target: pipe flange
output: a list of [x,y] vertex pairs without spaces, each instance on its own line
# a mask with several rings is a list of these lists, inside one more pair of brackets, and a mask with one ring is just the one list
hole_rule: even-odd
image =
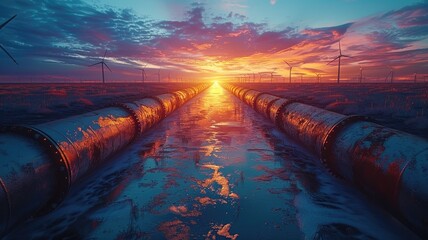
[[[242,99],[241,100],[245,102],[245,95],[250,91],[254,89],[245,89],[242,94]],[[239,95],[238,96],[239,98]]]
[[235,86],[235,88],[230,90],[230,91],[233,95],[238,96],[240,91],[244,89],[238,86]]
[[[278,99],[275,99],[269,102],[266,107],[265,116],[267,116],[270,120],[270,112],[269,110],[274,103],[280,99],[281,98],[276,98]],[[276,123],[276,116],[275,118],[275,125]]]
[[134,135],[133,139],[137,138],[140,134],[141,135],[142,130],[142,126],[138,116],[136,112],[130,107],[125,103],[119,103],[114,105],[114,106],[119,107],[123,109],[128,113],[129,113],[132,119],[134,120],[135,124],[136,131]]
[[15,126],[5,126],[0,128],[0,132],[7,132],[16,133],[30,138],[38,142],[47,153],[50,158],[53,162],[56,167],[57,171],[57,177],[59,189],[43,208],[41,208],[35,215],[42,215],[51,211],[54,210],[65,197],[69,190],[71,183],[71,175],[70,168],[66,159],[56,142],[46,134],[42,131],[31,126],[19,125]]
[[[275,119],[274,121],[275,125],[281,129],[283,129],[282,128],[280,124],[281,119],[280,118],[280,113],[284,111],[285,108],[289,105],[293,103],[299,103],[299,101],[294,99],[290,99],[283,103],[281,105],[278,109],[276,113],[275,114]],[[270,107],[271,107],[273,103],[281,99],[285,99],[283,98],[278,98],[270,103],[269,102],[270,106],[268,105],[267,111],[268,111]],[[269,112],[267,112],[267,115],[269,115]]]
[[369,119],[366,116],[352,115],[341,120],[335,124],[333,126],[329,131],[326,136],[322,144],[321,152],[320,154],[321,158],[320,159],[323,164],[333,176],[338,176],[335,172],[335,170],[333,166],[329,161],[331,158],[332,145],[337,136],[338,133],[347,126],[352,123],[354,123],[360,121],[365,121]]
[[181,100],[181,99],[178,93],[174,92],[170,93],[173,95],[174,95],[175,98],[177,103],[178,103],[176,108],[174,109],[176,109],[183,104],[184,104],[185,100],[184,99],[182,103]]
[[259,97],[264,94],[268,94],[265,92],[259,92],[255,97],[254,99],[251,107],[254,109],[256,109],[256,103]]
[[161,119],[162,117],[162,119],[166,117],[166,111],[167,111],[165,106],[163,102],[159,97],[155,96],[147,96],[149,97],[145,97],[148,98],[152,99],[154,100],[160,104],[162,109]]
[[238,90],[235,94],[239,99],[240,97],[239,98],[241,91],[246,91],[250,89],[243,88],[239,87],[242,88]]

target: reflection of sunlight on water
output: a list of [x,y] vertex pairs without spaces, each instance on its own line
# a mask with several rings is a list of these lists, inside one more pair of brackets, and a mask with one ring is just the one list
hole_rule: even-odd
[[210,91],[211,94],[216,95],[222,95],[224,90],[218,83],[219,82],[214,82],[214,83],[208,91]]
[[213,170],[214,170],[212,177],[207,179],[203,181],[198,181],[198,184],[202,187],[206,189],[207,188],[212,187],[213,183],[216,183],[221,186],[221,188],[219,192],[219,195],[226,197],[239,198],[237,194],[233,193],[230,193],[230,191],[229,180],[225,177],[222,174],[219,170],[222,167],[215,165],[205,164],[207,165],[201,165],[202,168],[207,168]]
[[[228,93],[216,82],[206,91],[204,98],[199,99],[200,107],[192,109],[190,115],[195,115],[198,110],[202,116],[195,124],[198,128],[202,128],[200,133],[194,132],[187,133],[186,136],[193,139],[190,143],[194,143],[199,144],[201,156],[221,158],[225,146],[231,146],[242,140],[238,138],[241,134],[245,134],[245,127],[243,127],[243,121],[245,121],[242,115],[242,106],[235,103],[234,97]],[[243,158],[233,158],[238,161]],[[223,163],[223,164],[231,165],[228,163]]]

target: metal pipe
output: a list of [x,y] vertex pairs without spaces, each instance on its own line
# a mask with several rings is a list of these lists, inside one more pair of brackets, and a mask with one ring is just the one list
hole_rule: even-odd
[[101,164],[118,151],[126,146],[142,133],[160,121],[187,101],[208,87],[208,83],[182,90],[143,99],[133,102],[121,104],[76,116],[33,126],[9,126],[0,128],[0,236],[18,222],[27,218],[50,211],[56,207],[66,195],[70,187],[84,175]]
[[347,116],[268,94],[223,83],[222,86],[244,101],[257,111],[270,119],[280,129],[320,157],[320,159],[332,173],[354,184],[371,198],[379,202],[415,231],[424,237],[428,237],[428,183],[428,140],[370,122],[365,117],[357,116]]

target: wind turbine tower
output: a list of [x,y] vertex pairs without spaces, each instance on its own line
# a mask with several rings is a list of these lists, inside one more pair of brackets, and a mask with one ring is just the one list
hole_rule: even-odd
[[339,40],[339,55],[327,64],[328,65],[333,62],[337,59],[338,59],[338,70],[337,79],[337,83],[340,83],[340,75],[341,59],[342,57],[346,57],[350,58],[350,56],[344,55],[343,56],[341,49],[341,44]]
[[143,68],[136,68],[141,71],[142,75],[142,81],[144,84],[146,77],[146,73],[144,68],[148,65],[146,64],[141,67]]
[[271,84],[273,82],[274,74],[277,69],[278,68],[273,68],[273,70],[274,71],[270,72],[271,78]]
[[99,64],[101,65],[102,73],[102,82],[104,85],[105,81],[104,66],[108,68],[107,69],[111,72],[112,72],[111,70],[105,62],[105,59],[107,51],[106,49],[104,56],[100,62],[93,64],[88,67],[91,67]]
[[316,73],[318,83],[320,83],[320,77],[321,73]]
[[160,82],[161,78],[160,73],[160,69],[159,67],[157,75],[158,77],[158,82]]
[[360,64],[360,70],[359,83],[362,83],[363,75],[363,68]]
[[392,66],[391,68],[391,72],[390,70],[391,78],[391,83],[393,83],[394,76],[394,72]]
[[387,76],[385,80],[386,83],[387,81],[390,76],[390,83],[393,83],[394,73],[393,68],[390,66],[387,67],[391,70],[390,71]]
[[[6,53],[13,62],[15,62],[16,65],[18,65],[17,61],[13,58],[11,54],[0,44],[0,48]],[[4,23],[0,25],[0,30],[4,27],[18,15],[15,15],[13,16],[5,22]]]
[[284,60],[284,61],[289,67],[289,83],[291,83],[291,74],[293,66],[291,66],[288,62]]

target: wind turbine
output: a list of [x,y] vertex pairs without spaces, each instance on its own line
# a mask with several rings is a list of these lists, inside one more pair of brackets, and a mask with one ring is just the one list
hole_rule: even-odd
[[[10,57],[12,61],[15,62],[16,65],[18,65],[17,61],[13,58],[11,54],[1,45],[0,44],[0,48],[9,56],[9,59]],[[15,15],[8,20],[2,24],[0,26],[0,30],[4,27],[18,15]]]
[[340,74],[341,58],[344,57],[349,57],[350,59],[350,56],[344,55],[342,54],[340,40],[339,42],[339,55],[331,61],[328,63],[326,64],[328,65],[333,62],[337,59],[338,59],[338,66],[337,83],[341,82],[340,81]]
[[283,60],[289,67],[289,83],[291,83],[291,74],[293,66],[290,65],[287,61]]
[[159,67],[157,75],[158,77],[158,82],[160,82],[161,78],[160,73],[160,69]]
[[363,75],[363,68],[360,64],[360,73],[359,82],[362,83]]
[[106,49],[104,56],[100,62],[93,64],[88,67],[90,67],[100,64],[101,64],[102,74],[102,81],[104,85],[105,82],[105,77],[104,70],[104,66],[106,66],[109,71],[112,72],[111,70],[105,62],[105,59],[107,51]]
[[136,68],[142,72],[142,82],[144,83],[145,82],[146,74],[144,67],[145,67],[148,65],[146,64],[141,67],[143,68]]
[[388,76],[392,76],[390,78],[390,83],[393,83],[393,79],[394,75],[393,68],[390,66],[388,66],[388,67],[390,71],[386,77],[385,80],[386,83],[388,81],[386,80],[390,77]]
[[274,71],[270,72],[271,78],[271,84],[273,81],[274,74],[277,69],[278,68],[273,68],[273,70]]
[[318,83],[320,83],[320,79],[321,73],[316,73]]

